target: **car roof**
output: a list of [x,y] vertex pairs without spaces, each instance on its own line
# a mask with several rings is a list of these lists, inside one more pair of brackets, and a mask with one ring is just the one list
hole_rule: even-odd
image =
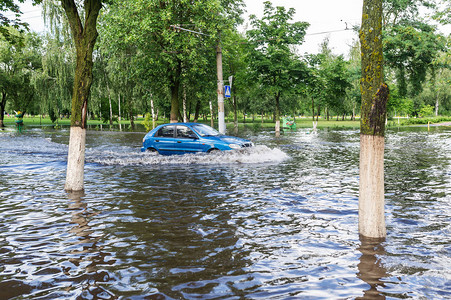
[[179,122],[177,123],[168,123],[162,124],[157,127],[160,127],[170,125],[184,125],[188,126],[199,125],[206,125],[202,123],[190,122]]

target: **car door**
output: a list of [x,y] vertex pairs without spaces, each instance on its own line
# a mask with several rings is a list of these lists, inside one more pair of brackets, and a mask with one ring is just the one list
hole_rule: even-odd
[[199,137],[187,126],[183,125],[177,125],[176,128],[176,143],[177,141],[176,147],[181,151],[185,153],[202,151],[201,145],[199,141]]
[[156,133],[153,138],[153,144],[155,148],[156,149],[162,154],[174,154],[178,151],[175,145],[177,144],[175,137],[175,130],[176,126],[174,125],[168,125],[159,129]]

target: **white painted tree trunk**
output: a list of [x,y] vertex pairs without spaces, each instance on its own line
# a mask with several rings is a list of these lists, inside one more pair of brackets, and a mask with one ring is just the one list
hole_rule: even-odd
[[210,114],[211,118],[211,127],[214,127],[214,121],[213,112],[213,108],[212,101],[209,101]]
[[280,136],[280,120],[276,120],[275,125],[275,136],[278,137]]
[[152,122],[152,128],[155,128],[156,122],[155,110],[154,105],[153,96],[151,92],[150,97],[151,106]]
[[118,98],[118,119],[119,127],[120,131],[122,131],[121,120],[121,98],[119,93]]
[[186,101],[187,103],[186,94],[186,89],[184,85],[183,90],[183,122],[188,122],[187,115],[187,108]]
[[110,127],[113,123],[112,118],[113,118],[112,109],[112,103],[110,94],[108,91],[109,105],[109,119]]
[[434,93],[436,93],[436,97],[435,108],[435,114],[436,118],[438,116],[439,102],[439,95],[437,91]]
[[360,134],[360,181],[359,194],[359,233],[365,237],[376,238],[385,237],[386,233],[384,207],[384,137],[378,136],[366,135]]
[[67,172],[66,177],[65,190],[69,192],[76,191],[84,191],[84,172],[85,152],[86,130],[76,126],[72,126],[70,129],[70,135],[68,155]]

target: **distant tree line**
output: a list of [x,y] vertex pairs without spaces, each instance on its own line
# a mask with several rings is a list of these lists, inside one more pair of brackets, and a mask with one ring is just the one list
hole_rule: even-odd
[[[361,74],[359,45],[357,41],[350,47],[348,55],[335,55],[325,38],[318,54],[299,53],[296,48],[303,43],[308,23],[293,20],[294,10],[265,4],[263,17],[250,16],[250,30],[244,33],[239,32],[238,27],[242,22],[243,0],[199,0],[195,1],[131,0],[114,0],[105,3],[98,21],[99,34],[94,52],[93,82],[88,106],[89,116],[112,124],[120,118],[129,120],[132,127],[137,115],[149,114],[155,118],[199,120],[216,117],[217,110],[216,47],[222,46],[224,78],[233,76],[232,97],[226,101],[226,114],[237,123],[240,116],[258,115],[277,122],[282,115],[345,119],[359,115],[361,97],[359,85]],[[419,18],[420,9],[428,7],[436,20],[445,24],[449,21],[449,12],[438,9],[450,4],[419,0],[384,0],[383,39],[386,81],[390,89],[388,116],[401,115],[418,116],[451,114],[451,38],[438,33],[431,20]],[[42,3],[51,31],[42,36],[3,22],[0,39],[0,127],[5,113],[20,110],[33,115],[44,114],[56,120],[59,116],[70,116],[76,56],[68,25],[59,2],[47,0]]]

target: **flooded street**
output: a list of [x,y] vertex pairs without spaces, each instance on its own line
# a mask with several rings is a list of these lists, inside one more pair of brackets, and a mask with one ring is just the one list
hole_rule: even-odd
[[279,139],[273,138],[274,132],[246,130],[239,135],[253,141],[257,146],[245,152],[226,152],[207,155],[163,156],[140,152],[144,132],[88,131],[84,194],[66,194],[64,189],[69,129],[54,130],[50,127],[27,128],[22,136],[10,131],[0,131],[0,299],[331,299],[451,299],[451,128],[447,127],[391,129],[386,133],[385,172],[387,238],[383,243],[358,239],[358,192],[359,130],[321,129],[315,134],[306,129],[286,133]]

